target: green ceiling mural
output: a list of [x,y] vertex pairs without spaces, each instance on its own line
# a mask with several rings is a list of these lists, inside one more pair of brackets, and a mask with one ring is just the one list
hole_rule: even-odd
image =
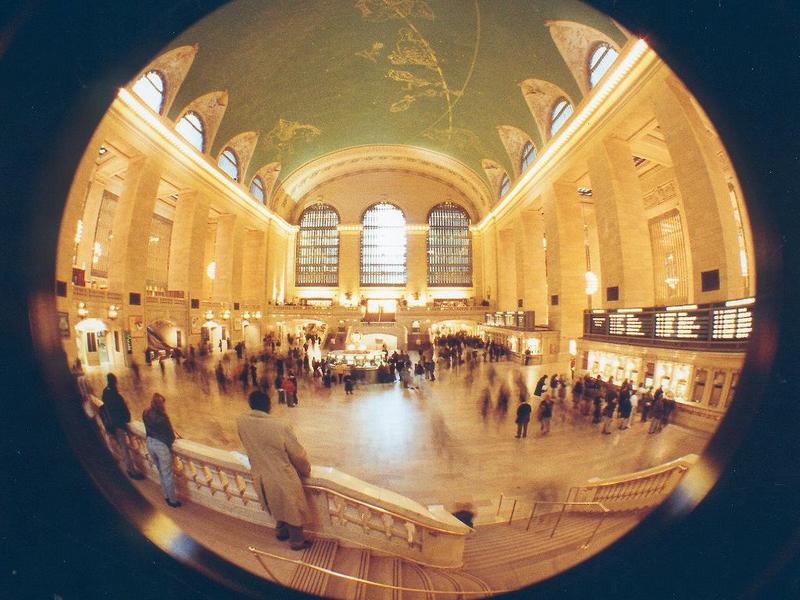
[[229,104],[212,149],[215,156],[227,140],[244,130],[259,130],[260,138],[246,180],[260,167],[273,160],[282,162],[282,177],[320,155],[354,145],[392,143],[416,145],[449,154],[483,176],[479,161],[488,157],[510,169],[509,161],[496,130],[497,125],[513,125],[529,133],[537,147],[542,142],[518,83],[531,77],[552,81],[577,100],[582,95],[551,38],[544,22],[549,19],[565,19],[586,23],[623,45],[625,38],[611,20],[575,0],[239,0],[226,5],[182,34],[169,47],[198,43],[199,52],[171,110],[173,120],[192,99],[220,88],[229,91]]

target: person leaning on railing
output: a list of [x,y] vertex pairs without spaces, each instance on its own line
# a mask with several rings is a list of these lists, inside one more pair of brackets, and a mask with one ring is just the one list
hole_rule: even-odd
[[177,500],[173,477],[173,458],[171,448],[176,436],[168,416],[165,410],[165,398],[160,394],[154,392],[150,407],[144,411],[142,416],[145,429],[148,452],[159,473],[160,480],[166,503],[173,508],[179,507],[183,504]]
[[117,378],[115,374],[107,373],[107,386],[102,393],[102,400],[103,404],[99,412],[103,424],[108,434],[116,439],[118,445],[124,461],[128,476],[136,480],[143,480],[144,476],[136,468],[131,457],[127,442],[128,424],[130,420],[130,412],[124,399],[117,389]]

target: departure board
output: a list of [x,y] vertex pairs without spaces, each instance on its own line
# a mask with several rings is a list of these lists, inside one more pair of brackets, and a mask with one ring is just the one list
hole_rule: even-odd
[[655,313],[655,335],[657,338],[672,339],[700,339],[704,340],[708,339],[708,335],[709,321],[707,312],[693,311],[678,311],[676,312],[659,312]]
[[608,315],[608,331],[609,335],[640,337],[649,336],[652,329],[652,314],[632,313],[612,313]]
[[604,335],[606,334],[607,314],[591,314],[589,324],[590,330],[589,332],[593,334]]
[[739,340],[748,339],[752,331],[752,326],[753,322],[751,309],[748,305],[741,307],[721,308],[712,310],[712,339],[717,340]]

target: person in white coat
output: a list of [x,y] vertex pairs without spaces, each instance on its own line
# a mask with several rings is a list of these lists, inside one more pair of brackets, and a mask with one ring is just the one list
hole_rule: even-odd
[[237,420],[239,437],[249,457],[254,486],[263,505],[276,521],[276,538],[283,541],[288,539],[292,550],[301,550],[312,546],[312,541],[304,538],[303,526],[311,521],[311,511],[304,493],[301,479],[310,476],[311,467],[305,450],[297,439],[291,426],[279,418],[270,415],[270,397],[257,389],[248,396],[250,411],[240,415]]

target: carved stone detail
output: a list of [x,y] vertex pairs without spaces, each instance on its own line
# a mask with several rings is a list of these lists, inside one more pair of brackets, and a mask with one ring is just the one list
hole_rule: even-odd
[[537,79],[529,79],[522,82],[520,86],[523,94],[540,131],[540,137],[544,142],[552,137],[550,133],[550,119],[553,108],[558,99],[562,97],[566,99],[575,107],[575,101],[558,86],[550,82]]
[[497,128],[498,133],[505,148],[513,168],[514,175],[518,177],[521,173],[521,165],[522,149],[526,142],[532,141],[530,136],[519,128],[508,125],[499,125]]
[[227,107],[228,99],[228,95],[227,91],[214,91],[197,98],[187,105],[181,112],[176,123],[188,112],[192,111],[197,113],[201,117],[204,127],[204,153],[210,153],[216,135]]
[[188,72],[198,51],[197,44],[178,47],[159,56],[140,72],[131,82],[131,86],[143,75],[150,71],[155,70],[162,74],[165,80],[165,94],[161,114],[167,115]]
[[620,51],[620,46],[610,38],[598,30],[576,22],[560,20],[546,21],[550,34],[566,63],[576,80],[581,91],[585,94],[590,90],[589,79],[589,62],[590,54],[597,44],[603,42],[608,44],[618,52]]

